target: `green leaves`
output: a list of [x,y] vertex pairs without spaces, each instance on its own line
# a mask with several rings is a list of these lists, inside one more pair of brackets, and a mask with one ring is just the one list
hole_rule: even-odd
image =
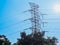
[[8,39],[8,37],[7,39],[5,35],[0,35],[0,45],[11,45],[11,43]]
[[[56,45],[57,42],[57,39],[55,37],[52,37],[52,38],[48,37],[46,38],[44,36],[45,35],[45,32],[38,32],[33,34],[26,35],[26,33],[24,32],[21,33],[21,38],[18,41],[17,43],[18,43],[18,45]],[[19,42],[19,43],[18,42]]]

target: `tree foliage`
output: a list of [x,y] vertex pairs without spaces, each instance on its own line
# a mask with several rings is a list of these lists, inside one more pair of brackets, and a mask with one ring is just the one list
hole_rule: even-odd
[[7,39],[5,35],[0,35],[0,45],[11,45],[11,42]]
[[43,32],[39,32],[32,34],[26,35],[26,33],[24,32],[21,33],[21,38],[19,40],[18,38],[17,45],[57,45],[57,39],[54,37],[50,38],[50,37],[45,38],[44,36],[45,34],[44,30]]

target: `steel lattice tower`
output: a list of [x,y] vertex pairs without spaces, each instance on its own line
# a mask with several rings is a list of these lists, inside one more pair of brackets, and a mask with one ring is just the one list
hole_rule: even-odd
[[31,8],[31,10],[28,10],[31,12],[31,16],[32,18],[31,19],[32,25],[31,29],[32,27],[32,32],[35,33],[40,31],[41,30],[40,25],[41,25],[39,21],[40,20],[39,9],[38,11],[39,6],[37,4],[30,2],[29,3],[29,4]]
[[[40,31],[43,30],[41,26],[45,27],[44,26],[44,23],[46,23],[46,22],[42,22],[41,16],[43,19],[43,15],[47,15],[45,14],[40,14],[39,11],[39,5],[35,4],[36,3],[29,2],[30,8],[32,8],[26,11],[23,12],[25,12],[29,11],[31,14],[31,18],[25,20],[23,21],[30,20],[31,20],[32,26],[26,29],[23,30],[31,29],[33,34],[38,32],[42,32]],[[45,32],[44,30],[43,32]]]

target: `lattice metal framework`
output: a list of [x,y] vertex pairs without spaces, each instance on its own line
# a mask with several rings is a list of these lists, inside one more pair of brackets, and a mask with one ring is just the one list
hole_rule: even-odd
[[32,18],[31,19],[32,25],[31,29],[32,27],[32,32],[35,33],[40,31],[41,29],[41,24],[39,20],[40,20],[39,9],[38,10],[39,6],[37,4],[30,2],[29,3],[29,4],[31,8],[31,10],[28,10],[31,12],[31,16]]

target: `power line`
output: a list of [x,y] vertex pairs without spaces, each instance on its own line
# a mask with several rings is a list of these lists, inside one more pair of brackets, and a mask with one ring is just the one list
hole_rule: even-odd
[[3,28],[4,29],[8,28],[15,25],[23,22],[24,21],[26,21],[24,20],[22,21],[20,21],[14,24],[12,24]]
[[19,32],[20,32],[20,30],[9,34],[7,35],[11,36]]
[[[12,24],[3,28],[4,29],[5,29],[18,24],[24,22],[22,21],[20,21],[14,24]],[[43,19],[45,20],[60,20],[60,19]],[[25,21],[30,19],[28,19],[24,20]],[[49,21],[51,22],[53,21]],[[55,22],[56,21],[54,21],[54,22]]]

